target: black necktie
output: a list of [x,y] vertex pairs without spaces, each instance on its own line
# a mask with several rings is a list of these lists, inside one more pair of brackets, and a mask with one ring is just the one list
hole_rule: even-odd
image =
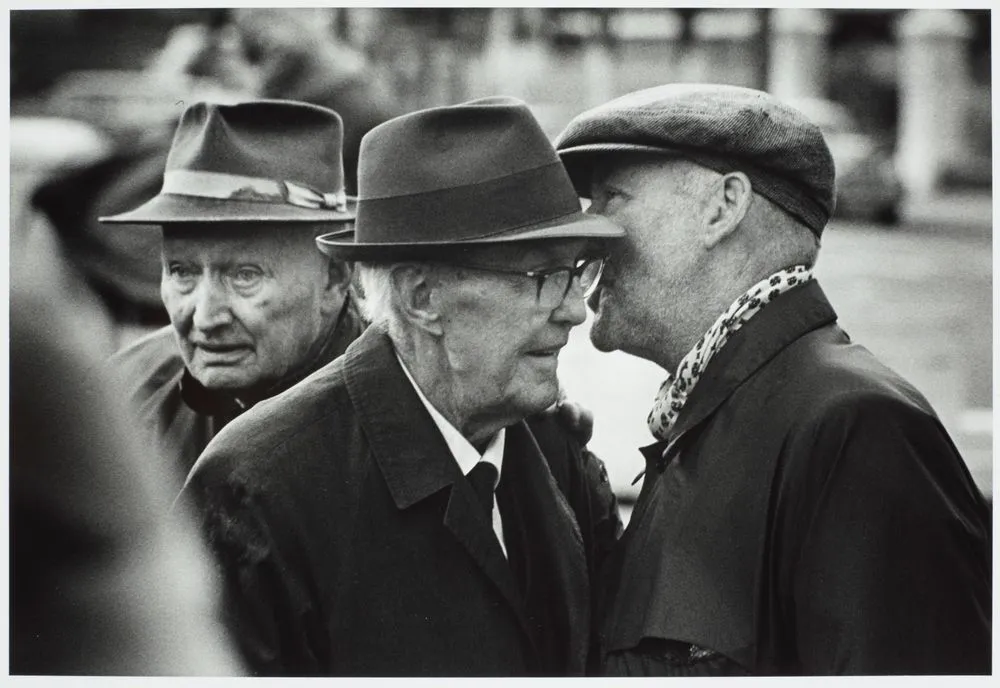
[[498,470],[493,464],[487,461],[479,461],[466,476],[484,509],[487,516],[491,519],[494,499],[494,491],[498,476]]

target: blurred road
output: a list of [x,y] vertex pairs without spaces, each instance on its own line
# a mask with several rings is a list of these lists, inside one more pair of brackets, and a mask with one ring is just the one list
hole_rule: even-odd
[[[834,222],[826,229],[816,275],[840,316],[840,324],[854,340],[867,347],[921,390],[934,406],[951,433],[981,489],[992,491],[992,237],[988,222],[972,226],[953,226],[917,222],[890,228],[858,223]],[[606,461],[612,483],[619,495],[636,495],[638,486],[629,485],[644,464],[636,448],[652,442],[644,420],[664,374],[657,366],[621,353],[601,354],[589,345],[589,321],[575,330],[561,357],[560,377],[569,396],[594,411],[597,423],[590,447]]]

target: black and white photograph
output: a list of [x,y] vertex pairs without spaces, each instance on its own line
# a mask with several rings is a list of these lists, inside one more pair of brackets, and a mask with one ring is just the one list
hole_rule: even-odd
[[157,7],[34,3],[9,8],[8,677],[326,678],[945,677],[992,676],[994,399],[992,10],[948,7],[539,6]]

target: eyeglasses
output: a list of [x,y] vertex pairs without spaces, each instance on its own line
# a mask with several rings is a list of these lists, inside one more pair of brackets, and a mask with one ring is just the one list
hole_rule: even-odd
[[563,302],[572,285],[574,278],[578,279],[585,298],[589,297],[596,288],[603,270],[604,258],[579,258],[572,267],[567,266],[530,270],[519,270],[480,265],[448,263],[454,267],[472,269],[504,274],[517,275],[535,279],[537,286],[536,298],[539,308],[554,309]]

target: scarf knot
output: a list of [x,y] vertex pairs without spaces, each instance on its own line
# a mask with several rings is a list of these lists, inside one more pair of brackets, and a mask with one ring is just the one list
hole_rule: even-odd
[[755,284],[737,299],[715,322],[681,361],[675,373],[668,376],[660,387],[647,420],[650,431],[657,440],[667,440],[676,421],[687,400],[711,359],[725,345],[729,338],[765,306],[781,294],[812,279],[812,271],[804,265],[797,265],[775,273]]

